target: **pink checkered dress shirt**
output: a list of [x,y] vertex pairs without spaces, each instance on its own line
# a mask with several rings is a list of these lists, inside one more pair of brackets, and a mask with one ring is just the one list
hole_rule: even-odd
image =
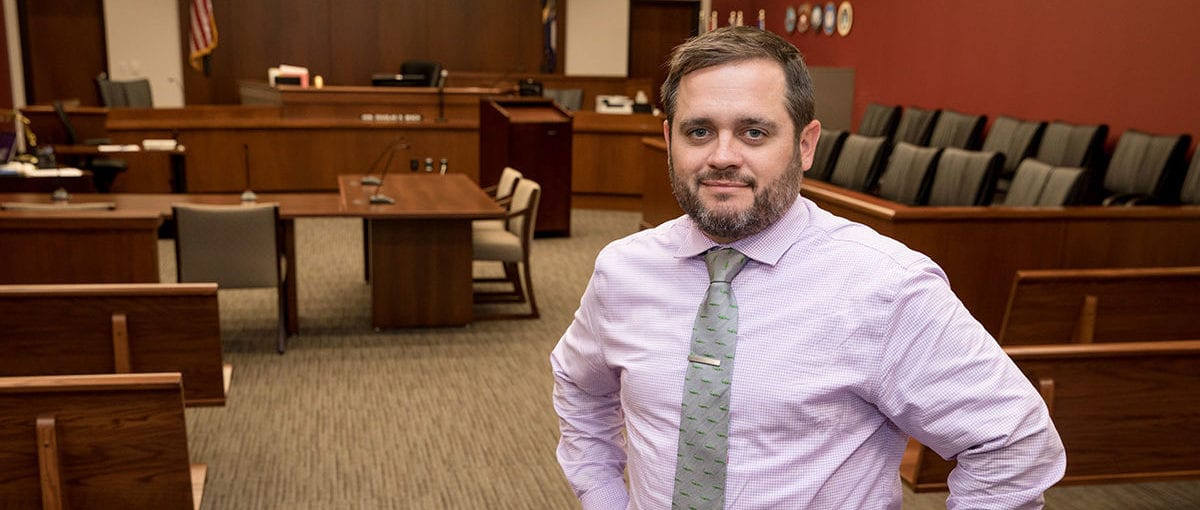
[[[739,305],[739,333],[732,387],[726,509],[899,509],[902,501],[897,467],[909,435],[943,456],[959,460],[951,476],[948,508],[1014,509],[1041,508],[1043,491],[1060,479],[1066,466],[1063,445],[1036,390],[950,290],[945,274],[930,259],[864,226],[829,214],[800,197],[786,215],[766,230],[730,244],[751,259],[732,286]],[[670,509],[683,384],[691,327],[709,279],[700,253],[715,245],[683,217],[613,242],[601,252],[575,318],[550,356],[556,383],[553,395],[562,435],[557,454],[566,477],[585,509]]]

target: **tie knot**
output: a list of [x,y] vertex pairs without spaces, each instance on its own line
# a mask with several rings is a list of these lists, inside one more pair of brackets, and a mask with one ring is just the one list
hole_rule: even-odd
[[704,255],[710,277],[710,283],[719,282],[730,282],[740,271],[745,265],[747,261],[747,257],[737,250],[730,248],[722,248],[708,251]]

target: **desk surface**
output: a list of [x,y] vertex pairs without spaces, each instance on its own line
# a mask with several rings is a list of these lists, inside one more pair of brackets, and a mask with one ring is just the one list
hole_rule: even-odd
[[380,192],[395,200],[395,204],[370,204],[367,197],[376,192],[377,186],[361,184],[362,174],[338,176],[341,201],[346,215],[372,218],[427,219],[472,219],[499,218],[504,215],[504,210],[469,178],[461,174],[442,175],[423,173],[387,174]]
[[[229,205],[242,203],[238,194],[87,194],[72,194],[71,203],[111,202],[116,204],[115,211],[152,211],[163,217],[172,216],[171,205],[178,203]],[[287,219],[302,217],[344,216],[357,216],[345,211],[341,206],[340,195],[333,193],[263,193],[258,195],[258,203],[280,203],[280,217]],[[50,195],[41,193],[0,193],[0,202],[51,203]]]

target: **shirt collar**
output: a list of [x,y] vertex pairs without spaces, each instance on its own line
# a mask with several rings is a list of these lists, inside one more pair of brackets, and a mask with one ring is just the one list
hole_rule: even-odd
[[718,244],[704,234],[689,215],[684,218],[684,228],[680,242],[675,254],[676,258],[687,258],[699,255],[712,248],[726,246],[736,249],[757,262],[774,266],[801,235],[800,234],[809,223],[810,213],[807,199],[798,196],[790,208],[776,221],[762,231],[750,236],[725,245]]

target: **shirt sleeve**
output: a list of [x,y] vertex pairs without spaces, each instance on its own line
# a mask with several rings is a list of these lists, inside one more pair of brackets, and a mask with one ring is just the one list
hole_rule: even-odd
[[946,459],[957,459],[957,466],[949,476],[948,509],[1042,509],[1044,491],[1063,477],[1066,463],[1064,448],[1043,400],[1023,373],[954,295],[940,270],[928,269],[915,272],[898,286],[889,322],[878,388],[880,409],[899,427]]
[[629,497],[623,476],[626,460],[623,420],[620,404],[620,375],[606,364],[596,326],[602,319],[602,307],[597,288],[602,280],[598,270],[590,282],[573,321],[553,351],[550,358],[555,382],[553,397],[554,406],[559,418],[561,436],[557,452],[558,460],[570,485],[586,510],[626,508]]

